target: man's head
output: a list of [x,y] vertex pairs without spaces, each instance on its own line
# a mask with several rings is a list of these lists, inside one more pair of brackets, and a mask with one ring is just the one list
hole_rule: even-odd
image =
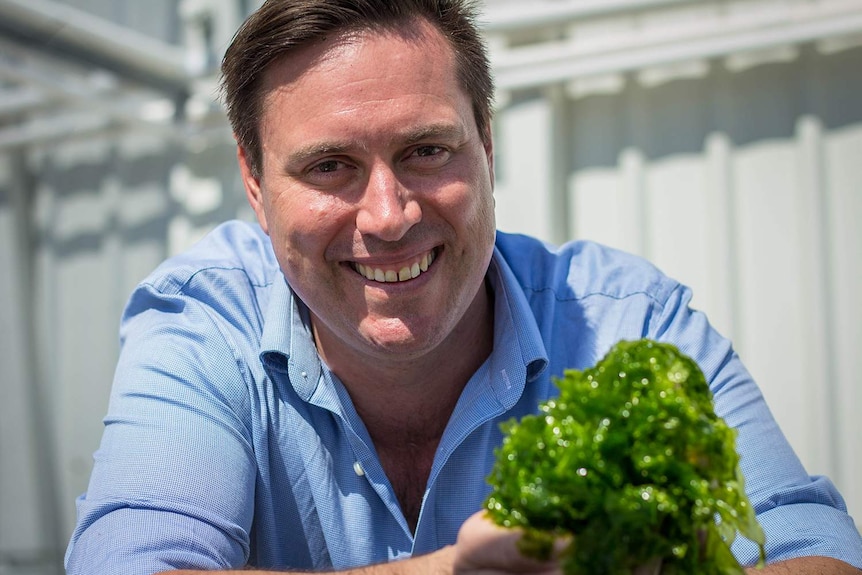
[[[287,51],[271,49],[269,59],[236,61],[233,66],[253,66],[257,73],[236,69],[237,77],[248,76],[248,103],[234,99],[232,112],[250,122],[249,133],[239,134],[238,158],[246,193],[290,287],[309,308],[319,352],[339,376],[371,364],[388,365],[396,373],[409,361],[423,356],[432,366],[472,348],[481,355],[476,328],[487,338],[490,314],[484,282],[495,239],[493,188],[493,147],[486,116],[477,122],[476,102],[465,86],[464,59],[448,36],[430,18],[404,14],[406,7],[432,0],[405,0],[395,8],[382,2],[373,9],[394,19],[385,24],[355,24],[344,8],[316,11],[315,34]],[[275,37],[296,36],[299,30],[284,31],[284,17],[264,11],[256,25],[254,45],[264,47],[268,23]],[[364,0],[362,11],[349,12],[370,22],[371,0]],[[319,21],[335,19],[335,12],[346,24],[322,26]],[[270,4],[265,9],[300,10],[294,5]]]
[[472,102],[473,113],[479,133],[489,139],[493,85],[485,47],[475,24],[476,10],[471,0],[268,0],[241,27],[227,51],[222,64],[222,90],[229,118],[239,145],[245,150],[253,173],[259,176],[261,159],[260,125],[264,72],[276,61],[290,55],[311,44],[336,35],[367,30],[409,30],[418,20],[425,19],[441,32],[456,55],[458,78],[462,88]]

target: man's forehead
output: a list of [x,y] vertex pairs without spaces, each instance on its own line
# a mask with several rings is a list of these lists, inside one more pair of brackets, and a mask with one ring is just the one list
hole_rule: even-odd
[[[326,71],[327,66],[337,66],[336,62],[346,56],[359,52],[364,44],[370,40],[393,43],[393,53],[407,56],[410,51],[402,49],[404,44],[425,45],[430,53],[445,54],[454,62],[454,52],[442,32],[435,26],[425,19],[415,19],[401,24],[375,28],[353,28],[335,32],[324,38],[310,42],[296,48],[274,60],[264,71],[263,86],[264,93],[284,89],[288,90],[306,74],[312,71]],[[403,45],[399,50],[398,44]]]

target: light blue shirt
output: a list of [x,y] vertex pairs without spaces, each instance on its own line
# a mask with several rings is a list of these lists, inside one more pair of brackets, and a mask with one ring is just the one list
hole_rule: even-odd
[[[756,386],[727,341],[712,329],[703,314],[689,308],[690,291],[641,259],[583,241],[554,249],[528,237],[499,233],[488,279],[495,293],[494,352],[469,381],[446,428],[429,477],[415,536],[411,533],[364,426],[339,379],[320,362],[310,333],[307,309],[286,284],[267,238],[257,226],[232,221],[218,228],[191,251],[165,262],[133,292],[121,322],[122,347],[101,442],[87,493],[78,499],[78,523],[66,554],[68,574],[148,574],[172,568],[227,568],[248,565],[286,569],[338,569],[410,557],[453,543],[461,523],[481,506],[490,489],[486,482],[501,435],[500,422],[534,412],[538,403],[556,393],[552,380],[567,368],[584,369],[596,363],[617,340],[647,337],[673,343],[699,363],[712,387],[717,412],[739,431],[737,445],[750,496],[767,537],[767,554],[770,562],[806,554],[832,556],[862,567],[862,542],[839,494],[827,478],[809,477],[779,430]],[[756,561],[756,546],[738,538],[733,550],[744,565]]]

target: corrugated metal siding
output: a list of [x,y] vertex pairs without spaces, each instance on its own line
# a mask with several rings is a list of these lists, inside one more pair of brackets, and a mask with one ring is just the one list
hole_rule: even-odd
[[5,271],[0,276],[0,389],[4,395],[0,406],[0,573],[59,573],[58,543],[60,536],[52,515],[58,504],[56,497],[52,453],[44,448],[54,437],[42,424],[51,415],[42,403],[33,368],[35,362],[32,354],[35,332],[31,317],[32,299],[30,291],[32,268],[29,248],[27,187],[15,165],[22,160],[18,154],[0,158],[0,269]]
[[[694,305],[704,310],[716,326],[735,341],[736,348],[763,389],[783,429],[812,473],[828,474],[839,484],[856,519],[862,516],[862,492],[858,480],[862,471],[862,424],[858,414],[862,401],[858,374],[862,371],[862,305],[856,295],[862,287],[862,96],[862,48],[825,53],[809,46],[788,60],[733,70],[720,61],[701,66],[698,74],[653,85],[631,74],[611,93],[570,98],[561,114],[552,94],[510,104],[499,112],[498,161],[502,166],[497,198],[499,227],[558,239],[554,210],[568,209],[567,235],[572,238],[589,238],[644,255],[695,290]],[[553,169],[554,143],[562,120],[569,135],[571,156],[560,167],[568,176],[563,190],[555,189],[547,171]]]

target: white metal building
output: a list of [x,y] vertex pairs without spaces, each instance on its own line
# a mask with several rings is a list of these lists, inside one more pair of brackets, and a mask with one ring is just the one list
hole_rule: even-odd
[[[487,0],[484,19],[499,88],[496,139],[498,225],[504,230],[530,233],[554,242],[588,237],[644,255],[695,290],[694,302],[729,337],[762,387],[787,435],[812,473],[829,475],[839,485],[858,524],[862,513],[862,322],[862,229],[862,0]],[[118,316],[132,287],[168,255],[179,251],[224,218],[250,218],[234,163],[231,136],[215,99],[215,66],[234,29],[257,0],[0,0],[0,391],[0,575],[61,573],[61,558],[74,522],[74,498],[85,489],[101,430],[116,355]]]

